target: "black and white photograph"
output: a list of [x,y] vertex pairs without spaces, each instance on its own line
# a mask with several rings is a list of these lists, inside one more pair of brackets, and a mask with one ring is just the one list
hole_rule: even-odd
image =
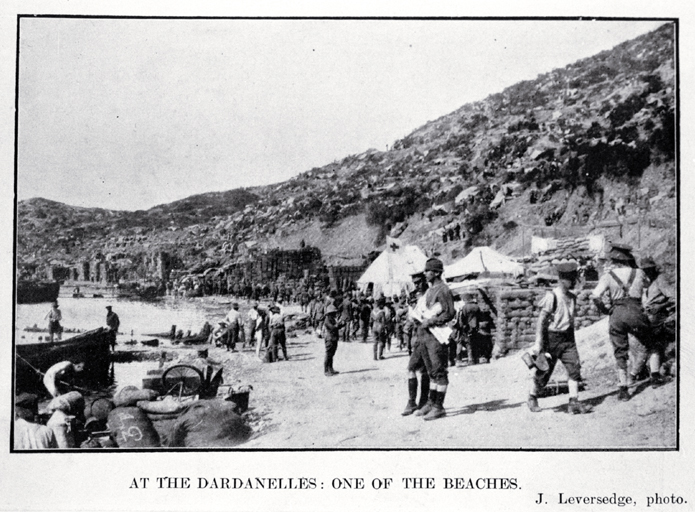
[[[688,486],[648,486],[693,466],[683,453],[688,422],[690,349],[681,329],[682,239],[688,233],[688,192],[681,183],[682,113],[683,20],[671,12],[598,16],[588,12],[563,16],[446,14],[336,15],[83,11],[15,11],[10,17],[16,47],[3,55],[9,91],[4,123],[8,212],[5,222],[7,339],[4,348],[3,451],[11,467],[74,466],[85,474],[59,472],[32,496],[31,474],[0,472],[0,487],[16,486],[0,510],[43,510],[55,499],[56,510],[113,510],[103,492],[123,496],[128,510],[299,510],[462,506],[469,495],[471,510],[524,509],[570,504],[587,511],[610,506],[688,510]],[[85,481],[100,480],[77,502],[48,493]]]

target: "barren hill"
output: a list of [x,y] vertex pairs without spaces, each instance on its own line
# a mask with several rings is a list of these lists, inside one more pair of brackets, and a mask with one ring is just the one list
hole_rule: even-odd
[[54,261],[68,264],[106,252],[122,252],[135,268],[156,251],[165,250],[178,258],[180,267],[189,268],[208,261],[219,265],[239,257],[228,247],[251,241],[268,248],[297,248],[301,242],[317,247],[336,262],[358,260],[379,247],[388,233],[451,260],[475,245],[491,245],[509,254],[527,254],[531,235],[574,236],[600,232],[636,246],[639,255],[651,254],[671,268],[675,265],[677,206],[674,25],[668,22],[657,30],[596,55],[513,86],[425,124],[394,144],[388,151],[369,150],[305,172],[288,181],[270,186],[199,195],[144,211],[129,212],[73,207],[41,199],[21,201],[17,209],[17,255],[19,267]]

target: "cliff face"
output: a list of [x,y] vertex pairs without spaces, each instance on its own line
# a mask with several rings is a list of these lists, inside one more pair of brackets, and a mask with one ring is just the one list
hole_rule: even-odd
[[335,263],[362,258],[382,244],[386,233],[452,260],[474,245],[492,245],[507,253],[520,255],[528,252],[530,235],[571,236],[603,231],[608,238],[633,244],[641,255],[649,253],[672,266],[676,251],[675,89],[674,26],[668,23],[657,30],[605,52],[517,84],[479,102],[468,104],[413,131],[386,151],[371,150],[307,171],[282,184],[199,195],[145,211],[127,212],[73,207],[41,199],[21,201],[17,209],[17,255],[20,266],[53,260],[68,265],[103,254],[136,264],[155,251],[173,253],[180,267],[191,267],[205,262],[221,264],[243,256],[242,245],[252,242],[262,247],[296,249],[302,241],[318,248]]

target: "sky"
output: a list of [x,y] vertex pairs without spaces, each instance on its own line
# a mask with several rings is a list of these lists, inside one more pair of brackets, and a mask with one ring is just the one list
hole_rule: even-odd
[[22,18],[20,23],[18,115],[17,200],[41,197],[76,206],[138,211],[201,193],[282,182],[300,173],[373,148],[382,151],[423,124],[519,82],[562,67],[650,31],[664,23],[656,21],[441,20],[303,20]]

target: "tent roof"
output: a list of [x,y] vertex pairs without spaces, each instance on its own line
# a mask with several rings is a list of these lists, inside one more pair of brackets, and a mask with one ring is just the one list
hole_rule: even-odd
[[373,283],[373,296],[383,295],[387,296],[398,295],[403,291],[410,292],[413,288],[411,275],[423,270],[427,257],[418,246],[400,246],[396,243],[391,243],[372,263],[357,282],[359,289],[363,291],[367,289],[370,283]]
[[516,276],[523,274],[524,270],[523,266],[504,255],[487,246],[473,248],[469,254],[451,265],[445,266],[443,277],[449,279],[472,274],[480,274],[485,272],[507,274]]

